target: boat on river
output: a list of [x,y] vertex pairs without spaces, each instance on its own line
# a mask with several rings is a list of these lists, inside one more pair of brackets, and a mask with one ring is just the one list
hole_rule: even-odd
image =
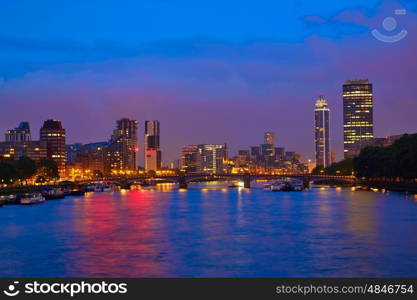
[[18,195],[2,195],[4,196],[0,196],[0,201],[3,205],[10,204],[19,204],[20,202]]
[[25,205],[39,204],[45,202],[45,197],[43,197],[41,193],[36,193],[34,194],[27,194],[23,196],[20,200],[20,204]]
[[84,195],[86,191],[84,189],[78,188],[74,188],[76,189],[72,189],[70,193],[71,196],[82,196]]
[[51,189],[47,189],[42,192],[42,196],[46,199],[44,200],[51,200],[60,199],[65,197],[65,195],[64,191],[60,188],[49,188]]
[[275,182],[270,185],[270,190],[274,192],[279,191],[300,191],[304,190],[304,185],[301,181],[288,178],[281,180]]

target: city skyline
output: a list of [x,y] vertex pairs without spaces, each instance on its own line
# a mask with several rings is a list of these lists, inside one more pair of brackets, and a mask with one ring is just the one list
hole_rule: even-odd
[[[340,105],[343,109],[344,124],[341,128],[345,136],[344,143],[344,152],[346,156],[346,140],[353,140],[359,143],[349,142],[352,144],[354,153],[365,146],[370,144],[374,138],[373,97],[373,85],[366,79],[350,79],[343,83],[343,91]],[[118,126],[112,135],[108,143],[111,144],[114,138],[127,130],[127,135],[133,140],[133,144],[129,146],[132,150],[131,169],[135,169],[140,166],[147,170],[155,170],[167,167],[182,159],[183,148],[193,144],[187,143],[179,148],[177,152],[180,154],[169,161],[161,161],[160,123],[159,120],[147,120],[143,121],[144,137],[143,144],[140,143],[141,130],[138,120],[131,120],[127,118],[123,118],[117,121]],[[315,103],[315,114],[313,122],[315,123],[315,151],[314,160],[317,162],[327,162],[317,164],[328,166],[332,163],[334,156],[333,148],[339,148],[332,141],[332,135],[334,135],[334,131],[338,132],[339,127],[334,130],[329,130],[329,124],[331,119],[328,114],[318,119],[318,112],[330,112],[327,100],[321,95]],[[29,128],[29,122],[25,121],[20,121],[19,126],[14,129],[7,130],[5,134],[5,142],[14,141],[34,141]],[[346,126],[352,126],[352,120],[355,124],[356,120],[359,116],[369,123],[371,129],[367,131],[366,136],[357,135],[357,131],[351,136],[346,137]],[[271,157],[275,157],[275,150],[281,148],[274,148],[277,135],[275,131],[264,131],[264,144],[260,145],[259,149],[262,153],[268,152]],[[90,144],[103,143],[100,141],[90,141],[83,143],[78,141],[75,143],[66,143],[67,146],[81,144]],[[325,132],[325,136],[321,142],[317,135],[321,127]],[[355,109],[367,109],[371,111],[364,111],[363,115],[355,113]],[[301,161],[305,163],[313,160],[309,157],[303,157]],[[61,121],[49,119],[44,122],[58,122],[61,127]],[[234,152],[239,156],[242,150],[235,148]],[[354,129],[359,132],[362,132],[362,125]],[[326,148],[323,154],[318,149],[324,146]],[[246,142],[245,148],[255,148],[252,146],[247,146],[251,143]],[[195,146],[202,145],[211,143],[196,143]],[[407,132],[403,132],[393,136],[399,136]],[[296,149],[292,149],[296,153],[302,152]],[[276,144],[282,147],[285,144]],[[64,142],[66,135],[64,129]],[[140,162],[140,157],[144,158]],[[355,104],[355,101],[361,101]],[[153,167],[147,167],[147,164]],[[364,108],[362,104],[366,104]]]
[[[258,136],[266,130],[275,131],[278,140],[288,148],[296,150],[306,159],[314,159],[314,145],[305,143],[310,138],[311,100],[314,95],[325,94],[332,112],[331,127],[338,128],[343,122],[340,85],[348,78],[370,78],[375,88],[375,119],[380,120],[375,127],[375,136],[386,136],[417,131],[413,113],[417,108],[415,98],[417,92],[412,76],[417,68],[414,56],[416,49],[416,36],[412,34],[399,43],[389,44],[378,41],[371,34],[372,29],[381,27],[381,21],[399,7],[407,7],[407,15],[398,19],[399,26],[410,29],[416,27],[416,8],[405,1],[383,1],[332,3],[325,1],[276,4],[269,1],[256,8],[269,24],[254,20],[247,3],[240,3],[242,15],[219,19],[215,26],[206,27],[192,17],[195,26],[182,26],[175,22],[173,29],[160,25],[151,39],[141,22],[153,13],[148,7],[138,11],[132,2],[130,11],[124,11],[124,21],[131,22],[132,27],[123,22],[110,31],[100,30],[107,28],[106,15],[87,16],[92,7],[79,10],[74,0],[67,8],[71,18],[80,21],[71,28],[62,26],[68,19],[55,19],[56,7],[50,3],[45,5],[41,13],[45,20],[35,15],[36,27],[28,26],[28,20],[13,12],[18,8],[11,4],[0,9],[4,29],[13,27],[14,37],[10,38],[8,32],[0,30],[5,51],[0,60],[0,99],[4,113],[0,121],[0,132],[13,128],[17,120],[28,120],[35,129],[41,127],[41,121],[52,117],[61,120],[69,132],[67,139],[68,143],[106,140],[111,133],[110,122],[123,117],[141,121],[155,119],[170,126],[163,129],[161,146],[164,150],[164,161],[168,163],[179,156],[178,149],[187,144],[227,142],[232,153],[258,141]],[[343,157],[343,133],[335,129],[332,139],[337,161]],[[235,3],[222,4],[213,2],[201,17],[210,19],[214,11],[234,8]],[[191,21],[183,7],[174,10],[179,14],[174,20]],[[159,3],[158,8],[163,15],[173,10],[170,3]],[[109,14],[121,9],[116,2],[110,2],[104,10]],[[46,19],[49,28],[55,28],[43,36]],[[138,28],[134,35],[130,34],[130,28]],[[233,28],[224,24],[237,24]],[[91,18],[98,27],[91,25]]]
[[[13,297],[115,297],[163,294],[195,297],[201,291],[232,298],[239,294],[256,298],[331,295],[339,296],[378,295],[404,296],[415,293],[417,213],[417,0],[287,0],[206,0],[78,0],[64,1],[4,0],[0,2],[0,217],[2,221],[0,271],[5,283],[3,294]],[[184,278],[171,284],[172,288],[158,288],[153,286],[171,278]],[[203,285],[186,283],[204,277]],[[227,285],[227,277],[237,284]]]

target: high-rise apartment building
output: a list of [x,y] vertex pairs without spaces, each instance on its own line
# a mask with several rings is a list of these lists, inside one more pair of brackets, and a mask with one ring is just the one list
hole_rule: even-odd
[[161,168],[161,162],[160,139],[160,125],[159,121],[154,120],[150,121],[145,121],[145,135],[144,148],[144,152],[145,158],[144,156],[145,169],[146,171],[153,170],[155,171]]
[[118,120],[116,128],[113,132],[108,144],[105,155],[106,159],[106,172],[109,173],[116,171],[137,170],[137,154],[138,150],[137,135],[137,121],[124,118],[125,119]]
[[351,149],[353,144],[371,139],[374,137],[373,126],[374,126],[373,119],[373,85],[367,80],[355,80],[347,80],[343,86],[343,105],[344,127],[344,154],[345,158],[352,157],[353,155]]
[[330,110],[328,107],[327,102],[323,96],[319,96],[319,99],[316,101],[315,106],[314,115],[315,113],[315,143],[316,161],[316,165],[326,167],[331,164],[330,157]]
[[66,134],[65,130],[62,126],[61,121],[50,119],[45,121],[40,131],[40,141],[45,143],[46,146],[47,156],[48,159],[54,161],[57,165],[60,176],[65,176],[66,164],[66,143],[65,145]]

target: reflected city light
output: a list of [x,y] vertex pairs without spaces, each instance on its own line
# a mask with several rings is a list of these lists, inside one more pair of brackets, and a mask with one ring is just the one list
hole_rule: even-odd
[[237,187],[244,187],[244,182],[240,181],[236,183]]

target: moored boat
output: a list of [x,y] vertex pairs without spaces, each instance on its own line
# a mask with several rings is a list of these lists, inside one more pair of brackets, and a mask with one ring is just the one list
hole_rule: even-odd
[[64,198],[65,196],[64,191],[60,188],[51,188],[53,189],[48,189],[43,191],[42,194],[46,200],[51,200]]
[[77,188],[78,189],[75,189],[71,190],[71,191],[70,195],[73,196],[81,196],[85,194],[85,190]]
[[45,198],[40,193],[36,193],[34,194],[27,194],[23,196],[20,200],[20,204],[25,205],[37,204],[41,203],[45,201]]
[[244,182],[238,181],[240,182],[233,182],[230,186],[229,184],[229,188],[243,188],[244,186]]
[[300,191],[304,190],[304,186],[303,182],[298,181],[294,181],[292,182],[291,183],[291,187],[293,191]]
[[270,185],[270,190],[273,191],[300,191],[304,190],[304,186],[302,182],[298,180],[293,180],[288,178],[280,181],[275,182]]
[[20,202],[20,196],[18,195],[8,195],[4,196],[0,196],[3,198],[1,198],[4,205],[9,204],[19,204]]
[[285,185],[285,183],[280,181],[276,181],[278,182],[271,183],[269,187],[271,191],[282,191],[284,189]]

